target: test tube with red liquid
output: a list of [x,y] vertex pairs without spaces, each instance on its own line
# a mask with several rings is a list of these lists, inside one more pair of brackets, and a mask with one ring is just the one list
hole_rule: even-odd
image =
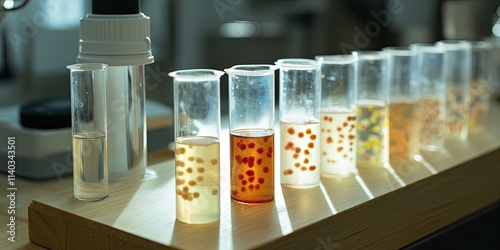
[[280,59],[276,63],[280,68],[280,99],[279,103],[280,121],[280,158],[281,184],[287,187],[298,188],[310,188],[319,185],[320,181],[321,171],[320,167],[321,163],[320,120],[320,68],[321,64],[316,60],[304,59]]
[[272,201],[274,197],[274,135],[275,95],[274,72],[278,67],[271,65],[237,65],[225,70],[229,77],[229,120],[230,142],[231,196],[233,200],[246,203],[262,203]]

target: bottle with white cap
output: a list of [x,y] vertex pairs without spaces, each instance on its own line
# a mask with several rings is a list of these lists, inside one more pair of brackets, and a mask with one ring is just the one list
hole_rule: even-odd
[[145,92],[145,78],[144,71],[145,65],[153,63],[154,59],[151,51],[150,30],[150,22],[149,17],[140,12],[140,5],[139,0],[92,0],[92,12],[81,19],[80,28],[79,53],[77,59],[78,63],[91,62],[96,62],[108,64],[106,93],[107,105],[108,147],[108,167],[110,179],[137,178],[142,180],[145,176],[147,163],[146,134]]

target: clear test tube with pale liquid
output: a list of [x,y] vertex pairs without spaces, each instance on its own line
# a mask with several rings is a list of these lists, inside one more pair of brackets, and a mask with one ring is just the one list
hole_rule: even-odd
[[325,55],[316,57],[321,63],[321,117],[320,121],[321,125],[321,172],[324,177],[343,177],[352,175],[357,173],[356,162],[356,89],[355,81],[356,67],[356,59],[351,55]]
[[193,69],[172,72],[168,75],[174,78],[174,109],[175,153],[176,201],[176,214],[177,220],[191,224],[200,224],[213,222],[220,219],[220,92],[219,79],[224,73],[220,71],[205,69]]
[[77,200],[86,201],[93,201],[102,200],[108,198],[107,134],[106,111],[106,71],[107,65],[96,63],[86,63],[66,66],[70,71],[71,87],[71,96],[73,151],[73,166],[74,196]]

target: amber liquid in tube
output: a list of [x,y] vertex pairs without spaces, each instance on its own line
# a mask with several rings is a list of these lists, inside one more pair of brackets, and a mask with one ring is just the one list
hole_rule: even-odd
[[232,185],[231,186],[231,194],[233,199],[237,201],[249,203],[258,203],[270,201],[274,199],[274,131],[270,130],[235,130],[230,133],[230,156]]
[[417,153],[418,134],[416,116],[415,117],[416,102],[406,102],[402,101],[400,102],[391,102],[389,105],[390,114],[389,115],[389,148],[390,162],[401,160],[407,160]]

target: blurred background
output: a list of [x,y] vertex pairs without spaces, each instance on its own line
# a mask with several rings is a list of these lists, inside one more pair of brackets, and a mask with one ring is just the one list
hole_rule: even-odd
[[[170,110],[173,105],[172,80],[167,74],[173,70],[193,68],[209,68],[222,70],[238,64],[273,64],[277,59],[294,57],[313,58],[317,55],[349,53],[354,50],[378,50],[386,46],[407,45],[411,43],[433,42],[444,39],[488,40],[495,44],[496,62],[492,62],[496,72],[500,72],[500,0],[442,1],[434,0],[205,0],[141,0],[141,11],[150,17],[152,48],[156,63],[145,66],[146,97]],[[23,7],[14,10],[1,12],[0,33],[0,108],[53,97],[69,97],[69,73],[65,66],[76,62],[79,36],[79,19],[91,11],[91,0],[2,0],[5,9]],[[221,78],[221,102],[223,115],[227,113],[227,76]],[[173,138],[173,128],[163,134],[170,142]],[[498,76],[494,76],[492,91],[498,88]]]
[[[279,58],[292,57],[312,58],[316,55],[347,53],[353,50],[376,50],[386,46],[405,45],[416,42],[434,42],[441,39],[498,40],[500,35],[499,0],[448,1],[426,0],[254,0],[141,0],[141,10],[151,18],[151,36],[155,63],[146,68],[147,98],[169,106],[173,103],[171,80],[167,75],[172,70],[192,68],[203,68],[224,69],[237,64],[259,63],[272,64]],[[79,18],[90,12],[90,0],[30,0],[23,8],[1,13],[0,34],[0,106],[53,96],[69,96],[69,74],[65,66],[75,62],[78,51]],[[222,99],[227,97],[226,77],[222,77]],[[21,4],[25,1],[6,0],[3,4],[7,7]]]
[[[173,106],[172,79],[168,76],[169,72],[180,69],[197,68],[225,69],[238,64],[273,64],[277,59],[294,57],[313,58],[317,55],[349,53],[354,50],[378,50],[387,46],[405,45],[449,39],[486,40],[491,42],[494,47],[492,84],[491,91],[498,93],[500,65],[500,0],[445,1],[441,0],[230,0],[141,0],[141,11],[150,17],[152,47],[156,62],[145,67],[146,95],[148,99],[162,105],[167,111]],[[70,97],[69,72],[65,66],[75,63],[78,52],[79,19],[91,11],[89,0],[1,0],[5,9],[18,9],[10,11],[0,10],[0,125],[10,118],[2,112],[10,112],[18,106],[31,101],[55,97]],[[227,75],[221,78],[222,113],[227,113]],[[172,123],[167,123],[167,131],[154,139],[164,145],[173,140]],[[60,144],[60,161],[67,164],[68,147]],[[20,130],[19,125],[4,125],[14,131]]]

